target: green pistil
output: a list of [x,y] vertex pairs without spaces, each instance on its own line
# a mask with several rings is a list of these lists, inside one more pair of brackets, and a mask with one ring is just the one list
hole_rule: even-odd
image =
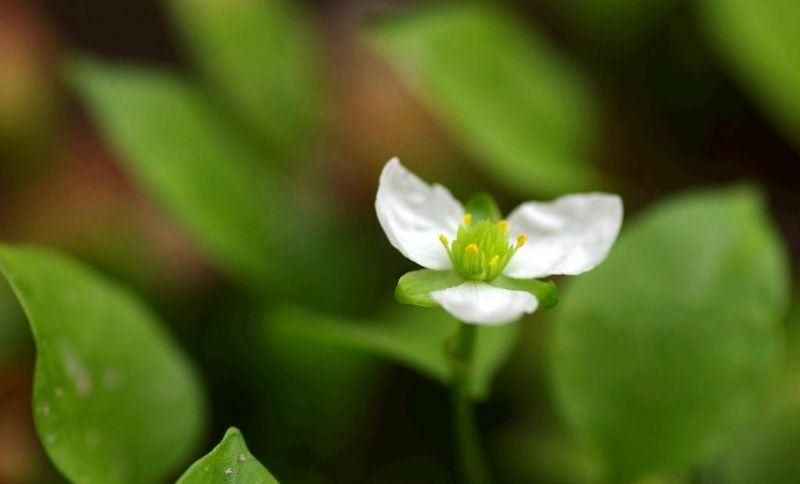
[[526,243],[526,237],[522,234],[518,236],[516,245],[509,244],[508,227],[506,220],[495,223],[488,220],[483,220],[473,224],[471,214],[467,214],[459,227],[456,239],[451,244],[445,236],[441,234],[440,239],[452,262],[454,268],[463,278],[479,281],[491,281],[500,275],[518,249]]

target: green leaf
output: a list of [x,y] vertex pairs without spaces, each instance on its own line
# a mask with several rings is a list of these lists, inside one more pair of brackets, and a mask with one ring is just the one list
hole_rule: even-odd
[[[354,297],[352,288],[364,282],[371,266],[369,256],[358,244],[364,244],[326,218],[316,219],[299,209],[289,180],[259,165],[259,155],[238,132],[227,123],[198,89],[174,75],[149,69],[111,65],[99,62],[83,60],[70,64],[70,79],[88,105],[96,121],[112,144],[120,153],[120,160],[138,183],[160,202],[233,279],[260,295],[269,290],[296,301],[328,307],[344,307]],[[331,285],[329,281],[337,277],[353,281],[353,285]]]
[[780,357],[782,340],[780,321],[786,308],[788,281],[786,253],[756,191],[747,188],[702,191],[678,197],[651,209],[625,231],[607,260],[598,268],[573,280],[557,314],[553,369],[556,388],[563,413],[584,440],[606,457],[616,474],[681,470],[715,454],[730,442],[737,430],[759,411]]
[[[191,85],[177,77],[166,73],[142,68],[108,65],[93,61],[82,60],[71,64],[70,79],[88,105],[106,136],[120,153],[121,160],[137,182],[149,190],[190,232],[219,263],[236,277],[254,285],[274,274],[264,255],[275,244],[265,221],[280,219],[282,198],[276,183],[270,184],[267,176],[257,169],[257,155],[247,149],[247,143],[218,116],[201,93]],[[266,197],[273,194],[271,203]]]
[[[268,314],[263,323],[263,330],[270,334],[287,335],[312,341],[323,347],[327,346],[360,351],[383,358],[413,369],[444,384],[449,384],[450,370],[444,351],[445,341],[451,337],[460,323],[442,311],[406,308],[379,319],[355,321],[335,317],[287,306],[278,309]],[[474,371],[475,375],[470,387],[475,398],[485,398],[488,394],[492,378],[503,363],[513,348],[520,325],[505,325],[498,327],[479,327]]]
[[229,428],[221,442],[209,453],[196,462],[178,479],[177,484],[214,484],[222,482],[248,484],[275,484],[279,482],[269,472],[250,452],[240,431],[235,428]]
[[156,482],[164,478],[186,459],[199,440],[206,412],[205,399],[192,366],[155,317],[134,297],[74,261],[42,249],[0,246],[0,269],[8,280],[27,315],[37,348],[33,396],[35,425],[46,452],[65,477],[74,482],[111,484]]
[[438,271],[425,269],[408,272],[399,279],[395,292],[396,299],[401,303],[425,307],[439,307],[439,304],[433,300],[430,294],[434,291],[446,289],[460,284],[465,281],[461,276],[454,271]]
[[323,103],[321,63],[316,52],[318,46],[303,15],[294,2],[282,0],[241,0],[233,2],[225,0],[171,0],[167,3],[189,50],[206,76],[225,97],[231,107],[267,141],[273,160],[286,162],[309,154],[320,124]]
[[800,298],[793,306],[788,322],[788,349],[786,371],[773,390],[773,394],[768,411],[760,416],[742,431],[734,447],[720,459],[715,467],[721,478],[720,482],[735,484],[793,482],[800,473],[800,462],[797,458],[797,450],[800,446]]
[[502,218],[502,214],[495,200],[491,195],[484,193],[479,193],[471,198],[465,206],[466,212],[472,214],[474,220],[478,221],[487,219],[493,221],[500,221]]
[[558,295],[555,283],[551,281],[541,281],[534,279],[516,279],[504,276],[501,276],[491,282],[492,285],[512,290],[525,291],[529,292],[535,296],[538,301],[538,310],[550,309],[556,306],[558,302]]
[[789,0],[768,2],[747,0],[705,0],[699,3],[703,22],[711,39],[730,66],[732,72],[767,113],[773,117],[777,125],[800,150],[800,58],[797,54],[797,47],[800,43],[800,30],[797,25],[800,20],[800,2]]
[[582,74],[543,39],[517,22],[514,17],[497,6],[461,2],[422,10],[411,17],[389,20],[373,33],[374,44],[435,109],[445,123],[483,166],[485,172],[512,189],[522,193],[557,194],[596,186],[595,172],[585,164],[596,123],[596,107]]

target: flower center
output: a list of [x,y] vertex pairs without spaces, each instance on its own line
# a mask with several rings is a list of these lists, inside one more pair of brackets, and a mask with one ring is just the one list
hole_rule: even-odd
[[456,240],[450,242],[443,234],[438,237],[448,254],[455,270],[464,278],[479,281],[490,281],[499,276],[517,251],[526,243],[527,239],[523,233],[518,236],[515,245],[509,243],[508,231],[509,227],[507,221],[493,222],[485,219],[473,224],[472,214],[466,214],[458,230]]

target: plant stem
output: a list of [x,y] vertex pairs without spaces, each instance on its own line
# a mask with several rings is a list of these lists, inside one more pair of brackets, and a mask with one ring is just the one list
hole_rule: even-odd
[[451,379],[453,422],[458,456],[461,474],[463,481],[468,484],[487,484],[491,481],[488,469],[481,447],[470,395],[470,384],[472,377],[473,363],[477,326],[461,323],[453,337],[448,343],[446,351],[451,367]]

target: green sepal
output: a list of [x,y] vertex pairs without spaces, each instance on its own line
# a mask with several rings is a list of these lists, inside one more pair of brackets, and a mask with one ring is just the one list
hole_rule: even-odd
[[194,463],[178,480],[176,484],[207,484],[223,482],[232,483],[265,484],[278,484],[278,480],[273,477],[270,473],[250,452],[241,433],[238,429],[231,427],[227,431],[222,441],[209,453]]
[[426,269],[408,272],[399,279],[395,292],[395,296],[398,301],[402,303],[424,307],[439,307],[439,304],[435,302],[431,296],[432,292],[445,289],[459,285],[465,281],[459,274],[454,271],[439,271]]
[[525,291],[530,293],[535,296],[538,301],[538,310],[550,309],[556,306],[558,302],[558,297],[556,285],[553,281],[542,281],[534,279],[516,279],[505,276],[501,276],[490,282],[493,285],[504,289]]
[[502,220],[502,214],[494,198],[490,195],[486,193],[478,193],[471,198],[466,205],[466,212],[472,214],[474,222],[477,222],[483,220],[490,220],[496,222]]

